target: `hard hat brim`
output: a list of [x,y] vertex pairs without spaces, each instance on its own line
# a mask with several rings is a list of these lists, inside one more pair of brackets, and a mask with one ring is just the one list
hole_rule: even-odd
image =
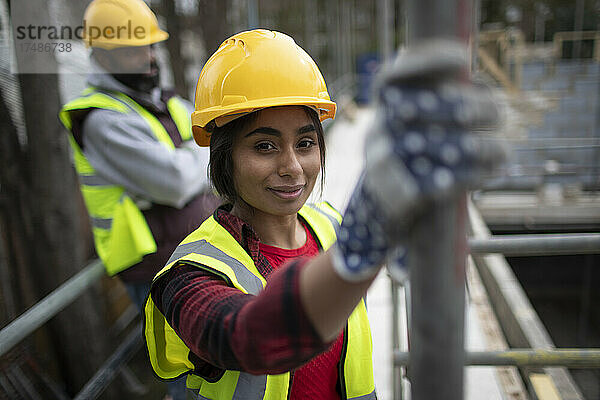
[[101,48],[107,50],[111,50],[116,48],[127,47],[145,46],[164,41],[169,38],[169,34],[166,31],[160,30],[145,38],[141,39],[106,39],[102,38],[94,39],[90,44],[90,41],[86,39],[85,34],[83,40],[86,48],[92,47]]
[[206,109],[202,111],[194,111],[191,115],[192,128],[194,138],[197,144],[202,147],[206,147],[210,145],[210,133],[205,128],[207,124],[217,118],[238,114],[242,116],[246,114],[266,108],[282,106],[291,106],[295,105],[311,107],[319,112],[320,121],[330,118],[334,119],[337,107],[335,102],[328,100],[320,99],[312,97],[282,97],[278,98],[254,100],[255,101],[245,101],[243,109],[237,104],[233,104],[226,106],[217,106]]

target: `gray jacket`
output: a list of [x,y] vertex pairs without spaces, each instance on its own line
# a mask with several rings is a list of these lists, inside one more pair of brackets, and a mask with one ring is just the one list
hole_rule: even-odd
[[[98,175],[117,185],[123,186],[132,197],[178,208],[182,207],[208,185],[207,171],[209,156],[208,148],[199,148],[192,139],[174,150],[168,149],[156,139],[146,121],[136,113],[124,114],[115,111],[100,109],[89,114],[83,124],[83,152],[87,159],[95,169]],[[111,76],[103,71],[96,65],[96,71],[88,77],[88,84],[97,88],[121,92],[138,100],[142,106],[148,109],[166,110],[166,104],[160,98],[160,89],[156,88],[152,94],[143,94],[134,92]],[[184,100],[191,114],[194,106]]]

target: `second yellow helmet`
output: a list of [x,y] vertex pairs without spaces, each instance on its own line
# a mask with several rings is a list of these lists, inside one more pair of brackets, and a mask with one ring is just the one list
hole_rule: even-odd
[[149,45],[165,40],[169,37],[168,33],[160,29],[156,16],[143,0],[94,0],[88,6],[84,14],[84,22],[83,39],[87,47],[96,47],[109,50],[120,47]]

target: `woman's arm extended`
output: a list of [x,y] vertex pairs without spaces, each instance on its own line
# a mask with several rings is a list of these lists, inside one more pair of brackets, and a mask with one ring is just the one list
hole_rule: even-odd
[[342,279],[335,271],[332,260],[333,255],[328,251],[311,260],[300,272],[300,298],[306,315],[323,341],[328,342],[336,338],[340,331],[345,325],[348,318],[373,281],[375,276],[371,277],[364,281],[353,283]]
[[215,377],[224,369],[235,369],[257,374],[275,374],[291,370],[328,348],[329,344],[313,327],[313,321],[306,314],[300,298],[300,277],[308,265],[318,265],[321,255],[309,262],[304,259],[295,260],[281,267],[268,278],[268,286],[257,296],[247,295],[236,289],[228,286],[224,281],[216,276],[196,267],[183,265],[174,267],[154,283],[151,292],[153,301],[185,343],[199,359],[194,361],[205,377]]

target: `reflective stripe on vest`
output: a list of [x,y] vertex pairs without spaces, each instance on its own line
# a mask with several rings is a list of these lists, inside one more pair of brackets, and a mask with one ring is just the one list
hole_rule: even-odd
[[[257,376],[228,370],[217,382],[211,383],[193,374],[194,367],[189,358],[189,349],[177,335],[157,308],[149,295],[145,306],[144,335],[151,363],[156,374],[163,379],[172,379],[188,373],[187,386],[198,391],[198,399],[286,399],[289,388],[289,373],[278,375]],[[228,232],[212,216],[182,242],[165,267],[156,275],[155,280],[176,264],[188,264],[208,271],[221,277],[230,285],[245,293],[256,294],[266,286],[266,281],[259,273],[250,256]],[[344,359],[342,373],[345,391],[348,399],[374,398],[374,384],[372,372],[372,345],[365,304],[361,301],[349,319],[345,335],[348,339]],[[305,206],[298,212],[315,233],[324,250],[335,242],[335,233],[342,217],[328,203],[315,206]]]
[[359,396],[351,397],[346,397],[346,399],[351,400],[375,400],[377,399],[376,394],[374,389],[373,391],[368,394]]
[[[170,150],[175,147],[168,133],[158,119],[129,97],[121,93],[113,92],[108,93],[100,92],[93,88],[87,88],[80,97],[66,104],[62,109],[59,116],[63,124],[70,132],[69,141],[73,150],[73,157],[76,170],[79,176],[80,188],[89,214],[97,252],[104,264],[109,275],[114,275],[141,261],[143,256],[156,252],[156,242],[140,209],[121,186],[114,185],[97,175],[93,167],[88,161],[80,147],[73,137],[72,127],[76,112],[93,108],[109,110],[125,114],[135,113],[145,120],[157,140]],[[180,133],[183,140],[189,140],[191,136],[191,125],[187,109],[180,99],[173,97],[167,103],[168,110],[178,129],[188,129]]]
[[257,295],[263,288],[263,284],[260,279],[245,268],[243,264],[234,258],[229,256],[224,252],[213,246],[205,240],[194,241],[194,242],[182,244],[177,248],[167,263],[167,265],[189,254],[195,253],[204,255],[220,261],[228,265],[232,270],[235,275],[236,281],[250,294]]
[[[227,370],[218,382],[212,383],[205,382],[201,378],[189,375],[186,384],[191,388],[198,390],[198,395],[197,399],[208,400],[223,399],[242,400],[265,399],[282,400],[287,396],[289,385],[289,373],[278,375],[263,375],[257,376],[242,372]],[[285,393],[285,397],[277,396],[273,394]],[[189,378],[196,377],[198,381]],[[199,383],[194,386],[194,382]]]

